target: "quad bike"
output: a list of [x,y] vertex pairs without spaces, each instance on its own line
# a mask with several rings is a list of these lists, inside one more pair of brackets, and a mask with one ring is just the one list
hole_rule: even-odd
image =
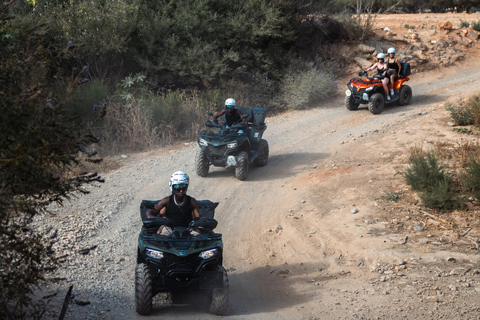
[[[187,293],[199,295],[206,303],[210,312],[219,315],[224,314],[228,308],[229,288],[227,270],[222,266],[223,258],[223,248],[222,235],[212,231],[218,225],[214,217],[214,211],[218,204],[208,200],[198,201],[201,217],[191,222],[188,228],[180,227],[174,228],[172,234],[166,236],[157,234],[159,227],[163,225],[171,226],[170,220],[163,218],[146,218],[146,211],[160,201],[143,200],[140,209],[143,225],[138,240],[137,264],[135,271],[135,300],[137,313],[144,315],[150,314],[153,308],[152,300],[157,293],[165,292],[177,297]],[[192,229],[201,233],[196,236],[191,234]]]
[[346,90],[345,105],[348,110],[356,110],[360,104],[367,104],[369,111],[376,115],[383,111],[385,104],[397,103],[402,106],[410,103],[412,96],[412,90],[409,86],[404,84],[404,82],[409,80],[410,70],[410,65],[407,63],[401,63],[401,73],[393,85],[389,84],[388,86],[388,90],[393,89],[394,93],[390,100],[387,100],[381,80],[385,77],[384,76],[377,74],[372,77],[368,77],[368,73],[359,65],[362,70],[359,74],[359,76],[366,76],[366,79],[355,78],[351,79],[348,84],[348,89]]
[[[208,174],[210,165],[221,167],[227,167],[231,166],[235,167],[235,174],[236,178],[243,181],[247,178],[249,166],[252,163],[259,167],[264,166],[268,163],[269,149],[268,142],[262,138],[263,134],[266,129],[265,119],[266,109],[262,108],[238,107],[245,119],[245,124],[238,122],[229,127],[214,121],[206,121],[205,126],[211,128],[219,128],[216,133],[210,130],[204,130],[200,132],[198,139],[199,149],[196,154],[195,163],[196,172],[198,176],[204,177]],[[208,115],[214,117],[211,112],[207,111]]]

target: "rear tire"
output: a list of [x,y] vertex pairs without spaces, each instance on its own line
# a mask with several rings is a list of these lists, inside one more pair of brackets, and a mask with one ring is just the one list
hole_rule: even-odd
[[218,265],[215,270],[223,272],[223,288],[217,288],[213,290],[210,304],[209,308],[209,312],[213,314],[220,315],[224,315],[227,310],[228,306],[229,294],[229,285],[228,276],[227,272],[223,266]]
[[237,157],[237,160],[238,164],[235,168],[235,177],[240,180],[243,181],[247,178],[248,174],[249,164],[249,160],[248,155],[245,151],[241,151]]
[[152,310],[153,290],[153,278],[150,269],[145,263],[137,264],[135,271],[135,294],[136,312],[142,315],[146,315],[150,314]]
[[259,152],[258,156],[254,161],[254,165],[258,167],[261,167],[266,165],[268,161],[269,153],[269,147],[268,143],[265,139],[261,139],[259,145],[258,152]]
[[408,85],[404,85],[400,88],[399,95],[399,99],[398,104],[402,106],[409,104],[412,98],[412,90]]
[[383,95],[379,93],[374,93],[370,98],[368,103],[368,107],[369,111],[373,114],[378,114],[382,112],[384,108],[384,99]]
[[198,176],[203,177],[207,176],[207,175],[209,171],[209,163],[207,155],[204,149],[200,148],[197,152],[196,154],[195,161],[195,166],[196,172]]
[[348,110],[353,111],[358,109],[359,105],[359,103],[355,103],[353,99],[353,95],[349,95],[351,96],[345,96],[345,105]]

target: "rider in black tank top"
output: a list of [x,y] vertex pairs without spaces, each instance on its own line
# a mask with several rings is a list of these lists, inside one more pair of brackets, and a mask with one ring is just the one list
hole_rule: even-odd
[[169,198],[169,203],[166,209],[166,217],[172,221],[173,227],[188,227],[188,225],[193,218],[192,213],[193,208],[191,202],[191,197],[187,195],[185,196],[184,203],[182,206],[177,205],[174,198],[175,194],[171,194]]

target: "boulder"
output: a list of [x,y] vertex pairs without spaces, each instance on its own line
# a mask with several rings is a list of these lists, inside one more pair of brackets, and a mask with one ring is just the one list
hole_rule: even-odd
[[453,26],[451,22],[447,21],[445,22],[440,22],[437,26],[438,29],[447,30],[452,30],[453,28]]
[[360,52],[365,54],[365,53],[370,55],[374,53],[375,49],[375,47],[369,46],[363,44],[359,44],[357,48]]
[[477,32],[471,29],[469,30],[468,31],[466,35],[471,38],[475,40],[478,40],[480,36],[479,35]]

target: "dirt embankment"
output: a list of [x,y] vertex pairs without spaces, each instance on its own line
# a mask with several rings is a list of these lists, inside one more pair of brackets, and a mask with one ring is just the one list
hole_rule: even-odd
[[[224,264],[229,271],[230,287],[230,306],[225,319],[478,319],[480,308],[480,257],[476,242],[480,235],[480,211],[472,204],[469,212],[440,215],[427,211],[405,184],[400,174],[406,167],[409,147],[430,148],[442,143],[476,143],[479,135],[467,135],[452,131],[444,103],[477,93],[480,86],[480,63],[477,40],[469,46],[457,43],[448,48],[467,51],[463,58],[443,67],[439,61],[435,68],[421,72],[416,68],[408,83],[413,88],[413,99],[409,106],[391,106],[377,116],[364,109],[350,113],[342,104],[346,79],[339,80],[339,95],[331,102],[310,110],[292,112],[268,118],[264,138],[270,143],[270,157],[267,167],[252,168],[246,181],[237,181],[231,169],[213,168],[206,178],[195,176],[193,160],[197,146],[195,142],[152,154],[130,155],[125,159],[119,159],[123,167],[107,174],[105,185],[61,208],[54,208],[51,217],[46,217],[40,222],[45,229],[50,224],[60,229],[60,241],[56,249],[64,255],[59,270],[44,291],[45,295],[58,293],[46,318],[56,319],[67,287],[73,284],[74,290],[66,319],[145,319],[135,314],[134,289],[137,238],[140,224],[138,209],[141,199],[157,199],[169,193],[168,179],[172,172],[182,170],[191,175],[190,194],[196,198],[221,202],[217,209],[218,231],[224,235],[225,251]],[[423,45],[435,29],[438,35],[451,35],[459,30],[441,31],[431,27],[447,20],[458,26],[452,15],[390,15],[377,17],[377,37],[395,37],[406,41],[378,40],[377,45],[388,47],[395,42],[406,54],[408,45],[422,47],[403,37],[412,31],[404,25],[415,25]],[[204,307],[196,305],[172,305],[159,296],[155,303],[154,315],[167,319],[212,319]],[[390,28],[392,35],[384,35],[386,26]]]

